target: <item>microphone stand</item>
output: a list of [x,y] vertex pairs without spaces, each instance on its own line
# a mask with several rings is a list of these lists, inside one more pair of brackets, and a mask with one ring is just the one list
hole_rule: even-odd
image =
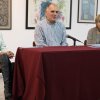
[[74,42],[74,46],[76,46],[76,41],[80,42],[84,44],[83,42],[69,35],[68,35],[65,37],[72,39]]

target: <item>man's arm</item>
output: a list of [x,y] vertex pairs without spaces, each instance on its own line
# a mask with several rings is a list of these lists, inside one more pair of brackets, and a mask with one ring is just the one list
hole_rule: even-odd
[[1,33],[0,34],[0,51],[6,51],[6,45],[3,39],[3,37]]
[[9,58],[13,58],[14,54],[13,52],[9,51],[7,51],[6,45],[3,39],[3,37],[1,33],[0,36],[0,44],[1,42],[0,47],[0,56],[4,54],[6,54]]
[[62,31],[63,29],[63,36],[61,45],[64,46],[68,46],[67,41],[67,37],[66,39],[67,36],[65,27],[63,27]]
[[89,30],[87,37],[87,44],[92,44],[93,40],[93,37],[92,30]]
[[38,25],[38,26],[35,27],[34,39],[37,46],[47,46],[45,37],[43,33],[42,27]]

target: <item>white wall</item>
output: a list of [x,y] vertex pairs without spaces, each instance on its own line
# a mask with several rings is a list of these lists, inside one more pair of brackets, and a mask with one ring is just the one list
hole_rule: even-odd
[[[12,0],[12,30],[0,30],[2,33],[5,41],[9,49],[13,51],[15,54],[18,47],[30,47],[32,46],[32,42],[34,39],[34,30],[30,29],[25,29],[26,9],[26,0]],[[72,16],[71,25],[71,29],[68,29],[67,32],[69,34],[79,39],[79,40],[84,41],[86,39],[87,35],[88,29],[95,26],[95,24],[90,24],[84,23],[86,24],[82,23],[77,23],[77,12],[78,4],[78,0],[72,0]],[[100,13],[100,0],[97,1],[99,1],[98,4],[99,4],[98,13]],[[70,44],[73,42],[69,40],[68,39],[68,43]],[[83,45],[81,44],[80,44],[77,42],[78,45]]]

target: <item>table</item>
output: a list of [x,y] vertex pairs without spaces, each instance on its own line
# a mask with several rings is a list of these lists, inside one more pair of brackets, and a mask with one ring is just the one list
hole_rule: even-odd
[[14,70],[13,87],[13,100],[100,100],[100,49],[98,48],[93,48],[84,46],[80,46],[72,47],[74,46],[70,46],[68,47],[55,47],[27,48],[18,48],[16,55],[15,62]]

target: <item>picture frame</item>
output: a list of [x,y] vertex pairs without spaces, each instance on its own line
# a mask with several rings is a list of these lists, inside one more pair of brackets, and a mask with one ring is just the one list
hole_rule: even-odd
[[11,17],[12,13],[11,15],[12,11],[10,10],[12,10],[11,6],[12,8],[12,1],[10,0],[0,0],[0,30],[10,30],[11,28]]
[[95,23],[95,18],[97,14],[98,4],[98,0],[78,0],[78,15],[77,19],[78,17],[77,22],[80,23]]
[[62,14],[60,17],[63,18],[59,20],[62,21],[67,29],[71,29],[71,20],[72,6],[72,0],[26,0],[26,29],[35,29],[35,27],[38,21],[40,21],[40,13],[39,12],[40,10],[39,6],[40,8],[40,3],[43,2],[47,1],[51,1],[55,3],[58,3],[59,8],[60,6],[60,10]]

